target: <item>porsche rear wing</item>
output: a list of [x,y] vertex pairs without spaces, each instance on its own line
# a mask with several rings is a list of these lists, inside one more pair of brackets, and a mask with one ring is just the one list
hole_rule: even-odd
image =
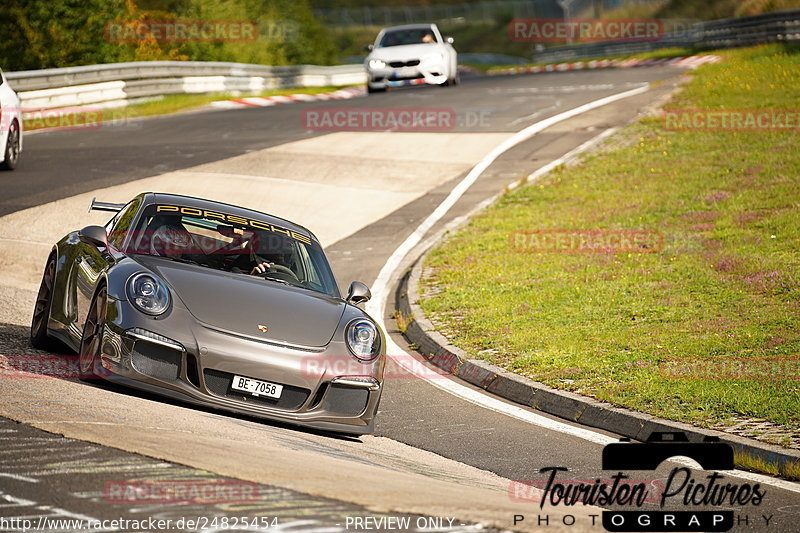
[[126,204],[104,202],[96,201],[96,197],[92,197],[88,211],[98,211],[119,212]]

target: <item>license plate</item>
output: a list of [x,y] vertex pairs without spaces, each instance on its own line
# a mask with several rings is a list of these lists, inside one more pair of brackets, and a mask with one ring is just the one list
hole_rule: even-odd
[[236,375],[233,378],[231,386],[232,389],[246,392],[254,396],[263,396],[273,398],[280,398],[282,392],[283,386],[281,385]]
[[412,76],[417,74],[417,69],[410,67],[400,67],[392,72],[390,79],[396,79],[401,77]]

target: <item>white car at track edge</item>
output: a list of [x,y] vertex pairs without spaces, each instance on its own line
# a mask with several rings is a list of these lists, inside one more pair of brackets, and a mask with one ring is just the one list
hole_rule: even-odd
[[364,63],[368,75],[367,88],[369,93],[383,91],[388,87],[424,84],[447,86],[457,84],[459,80],[457,65],[457,54],[452,45],[453,39],[442,35],[436,24],[413,24],[384,28],[378,35],[374,43],[367,46],[370,52]]
[[10,87],[4,75],[0,69],[0,169],[9,170],[16,168],[22,148],[22,136],[23,130],[20,99],[14,90]]

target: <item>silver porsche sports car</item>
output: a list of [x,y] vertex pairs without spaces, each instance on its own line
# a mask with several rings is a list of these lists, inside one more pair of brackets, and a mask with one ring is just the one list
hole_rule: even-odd
[[141,193],[125,205],[92,201],[90,208],[116,213],[105,226],[90,226],[70,233],[55,244],[47,261],[37,298],[31,329],[31,341],[35,347],[52,349],[54,338],[79,353],[82,375],[102,378],[197,404],[320,429],[355,434],[371,433],[381,394],[385,353],[385,334],[358,305],[371,297],[368,287],[354,281],[343,299],[318,239],[307,229],[286,220],[235,206],[189,197],[158,193]]

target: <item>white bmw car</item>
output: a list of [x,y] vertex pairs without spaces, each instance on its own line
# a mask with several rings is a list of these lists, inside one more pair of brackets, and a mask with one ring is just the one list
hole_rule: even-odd
[[22,135],[23,131],[20,100],[17,94],[9,85],[4,75],[0,69],[0,169],[7,170],[13,170],[17,165],[22,148]]
[[367,46],[370,53],[364,62],[368,77],[367,87],[369,92],[385,91],[387,87],[422,84],[443,85],[456,85],[459,81],[457,66],[457,54],[452,45],[453,38],[443,37],[436,24],[415,24],[385,28],[378,34],[375,43]]

